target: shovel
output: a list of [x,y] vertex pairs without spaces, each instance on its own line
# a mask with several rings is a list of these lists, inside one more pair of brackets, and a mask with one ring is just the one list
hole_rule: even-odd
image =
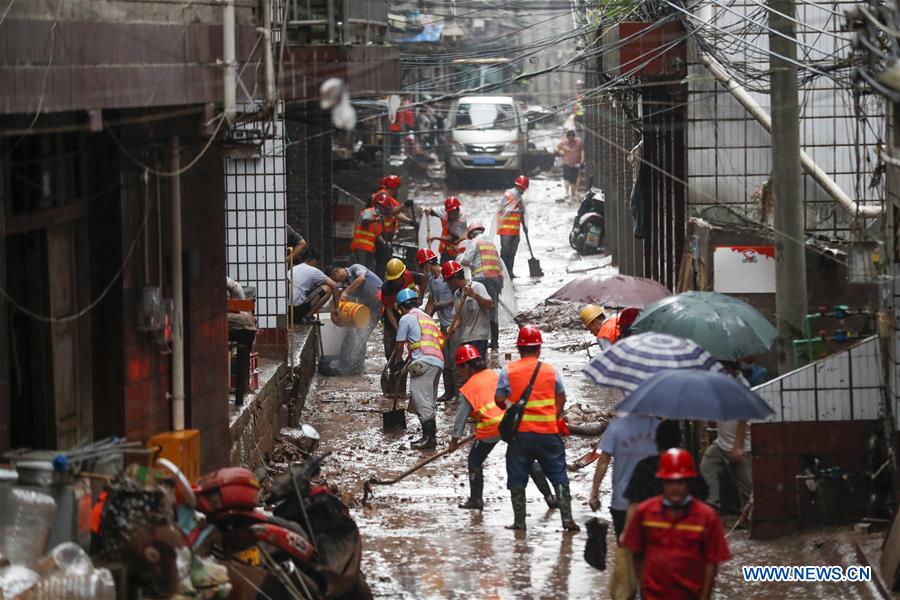
[[406,431],[406,419],[405,408],[398,409],[397,406],[400,397],[395,395],[392,410],[382,413],[383,421],[383,430],[388,431],[397,430],[402,431]]
[[397,406],[401,397],[405,397],[406,379],[407,368],[411,361],[409,357],[403,367],[395,372],[391,372],[389,363],[385,365],[381,379],[381,385],[383,393],[389,397],[393,397],[394,401],[392,410],[382,414],[383,418],[383,428],[385,431],[398,429],[406,431],[406,423],[405,408],[398,409]]
[[524,229],[525,236],[531,258],[528,261],[529,273],[531,277],[542,277],[544,274],[541,268],[539,260],[534,257],[527,229]]
[[[371,485],[393,485],[439,458],[451,452],[449,447],[424,459],[406,471],[394,478],[385,480],[373,477],[367,480],[364,484],[364,494],[362,502],[365,505],[369,496],[372,494]],[[458,448],[472,441],[475,437],[473,434],[459,440]]]

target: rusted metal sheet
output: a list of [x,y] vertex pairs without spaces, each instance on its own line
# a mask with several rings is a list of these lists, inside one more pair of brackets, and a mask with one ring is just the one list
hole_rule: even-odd
[[346,80],[354,97],[368,95],[382,95],[385,90],[395,90],[400,88],[401,72],[399,49],[395,47],[381,46],[352,46],[348,47],[313,45],[288,45],[284,53],[284,92],[286,100],[302,100],[317,97],[319,85],[328,78],[335,77]]
[[[54,22],[22,19],[6,19],[0,31],[0,114],[32,114],[40,107],[42,113],[97,109],[132,108],[218,102],[222,97],[222,46],[222,31],[220,26],[199,24],[171,25],[128,23],[60,22],[54,30]],[[254,64],[262,61],[262,49],[258,46],[251,57],[251,53],[259,35],[252,26],[238,26],[236,33],[237,57],[241,67],[249,62],[241,77],[247,90],[263,89],[262,82],[256,83],[263,71]]]

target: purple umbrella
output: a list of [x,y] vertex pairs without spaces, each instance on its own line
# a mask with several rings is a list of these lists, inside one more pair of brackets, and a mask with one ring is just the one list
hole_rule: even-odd
[[570,281],[550,296],[551,299],[581,303],[593,303],[604,307],[613,308],[635,307],[642,308],[672,294],[670,291],[659,283],[649,279],[622,275],[595,274],[580,277]]

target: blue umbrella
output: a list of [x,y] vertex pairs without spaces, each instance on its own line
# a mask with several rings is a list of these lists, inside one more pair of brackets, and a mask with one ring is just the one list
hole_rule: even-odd
[[632,392],[616,407],[616,411],[631,414],[651,415],[676,419],[699,419],[719,421],[763,420],[774,414],[773,409],[757,394],[734,377],[718,373],[678,370],[661,371],[649,379]]
[[593,358],[583,370],[599,385],[613,387],[629,392],[634,390],[643,382],[662,370],[681,369],[720,372],[724,371],[719,362],[701,347],[692,341],[667,334],[653,333],[646,333],[622,339],[604,352]]

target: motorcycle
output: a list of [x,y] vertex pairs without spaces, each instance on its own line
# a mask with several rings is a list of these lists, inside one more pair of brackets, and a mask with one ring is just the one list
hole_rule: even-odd
[[275,479],[269,491],[260,498],[260,486],[250,470],[235,467],[220,469],[202,477],[188,494],[180,490],[179,496],[183,501],[193,495],[194,509],[206,515],[208,527],[189,536],[192,545],[202,545],[212,549],[214,553],[240,557],[247,564],[265,567],[268,572],[261,583],[267,597],[322,599],[370,600],[372,594],[361,568],[361,540],[359,531],[347,508],[328,487],[313,484],[312,480],[319,472],[324,455],[309,455],[301,462],[291,464],[287,472]]
[[572,248],[582,255],[594,254],[602,250],[605,243],[605,198],[602,190],[593,186],[593,178],[591,178],[588,188],[583,197],[569,235],[569,242]]

